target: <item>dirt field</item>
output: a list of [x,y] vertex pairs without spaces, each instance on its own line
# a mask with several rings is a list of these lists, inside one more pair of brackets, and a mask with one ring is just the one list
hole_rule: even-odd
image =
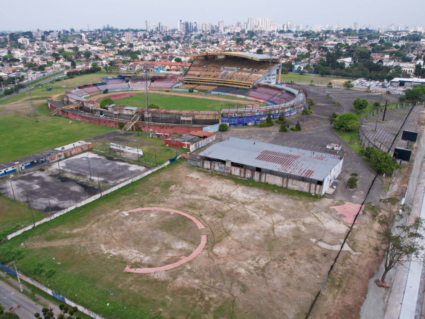
[[[312,299],[319,289],[336,254],[328,245],[340,245],[348,227],[331,207],[345,203],[327,198],[319,199],[285,195],[281,189],[253,187],[189,167],[184,163],[179,163],[138,182],[114,195],[102,199],[39,228],[29,235],[13,241],[16,248],[25,240],[24,258],[17,263],[19,268],[64,295],[108,318],[190,318],[216,319],[244,318],[304,318]],[[368,216],[362,215],[348,243],[356,255],[344,250],[341,260],[341,277],[348,280],[328,285],[327,293],[332,296],[332,302],[323,311],[320,303],[315,318],[357,318],[360,307],[356,298],[347,301],[341,291],[353,291],[360,300],[375,260],[370,255],[368,243],[375,235]],[[208,235],[206,247],[196,258],[174,269],[150,274],[125,273],[124,268],[151,268],[171,264],[192,253],[199,244],[201,235]],[[194,223],[181,215],[158,211],[134,212],[127,216],[123,212],[141,207],[161,207],[175,209],[195,217],[206,227],[199,230]],[[55,270],[54,276],[48,279],[36,272],[35,267]],[[319,301],[325,305],[330,302],[326,297]],[[354,284],[350,277],[357,278]],[[356,304],[353,310],[349,304]]]

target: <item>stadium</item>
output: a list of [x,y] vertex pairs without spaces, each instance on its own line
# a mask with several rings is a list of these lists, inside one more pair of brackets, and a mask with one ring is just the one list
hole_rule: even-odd
[[[196,131],[202,131],[204,127],[224,123],[230,126],[250,126],[257,125],[264,121],[269,114],[275,119],[282,113],[286,118],[295,115],[305,109],[306,95],[305,90],[280,84],[280,63],[277,57],[249,53],[217,52],[191,55],[193,60],[185,77],[154,75],[123,75],[102,78],[102,82],[88,84],[67,90],[63,101],[48,100],[48,105],[51,110],[51,115],[57,115],[85,122],[113,127],[123,126],[124,131],[135,130],[138,125],[145,132],[184,134]],[[150,98],[158,98],[160,93],[162,97],[167,94],[168,102],[158,108],[151,107],[146,96]],[[105,97],[109,97],[115,102],[101,110],[99,101]],[[207,100],[214,102],[216,106],[209,109],[203,107]],[[129,101],[140,105],[129,105],[128,98],[133,98]]]

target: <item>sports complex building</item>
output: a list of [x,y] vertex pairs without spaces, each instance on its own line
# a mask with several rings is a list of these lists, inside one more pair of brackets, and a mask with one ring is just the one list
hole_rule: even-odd
[[[92,83],[67,90],[64,98],[64,102],[48,100],[48,104],[53,116],[55,114],[76,120],[114,127],[119,127],[119,123],[125,123],[124,131],[133,130],[139,125],[143,131],[159,133],[171,133],[186,134],[191,132],[207,130],[203,128],[221,123],[226,123],[230,126],[244,126],[257,125],[265,120],[268,114],[275,118],[282,114],[288,118],[300,112],[305,108],[306,94],[304,90],[280,84],[280,75],[281,65],[278,58],[272,56],[246,53],[226,52],[216,52],[192,55],[193,61],[184,77],[168,76],[157,76],[149,77],[124,75],[103,78],[101,83]],[[107,96],[114,100],[131,96],[135,93],[162,91],[173,92],[188,92],[192,90],[205,93],[205,97],[217,95],[236,97],[254,101],[252,106],[246,105],[226,108],[219,111],[197,111],[136,108],[129,105],[109,105],[107,110],[101,109],[98,101]],[[102,94],[106,89],[108,94]]]

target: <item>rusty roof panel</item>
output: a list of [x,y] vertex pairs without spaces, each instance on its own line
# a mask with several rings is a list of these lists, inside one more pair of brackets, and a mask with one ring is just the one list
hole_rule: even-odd
[[206,150],[198,155],[215,159],[224,160],[229,160],[236,163],[284,173],[313,179],[323,181],[333,168],[342,161],[342,157],[338,155],[329,154],[297,149],[278,145],[263,143],[255,141],[235,138],[229,138],[229,140],[219,143],[214,144]]

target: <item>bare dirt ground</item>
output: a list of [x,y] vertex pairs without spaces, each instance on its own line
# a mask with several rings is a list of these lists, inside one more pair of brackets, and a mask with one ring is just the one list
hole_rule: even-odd
[[[62,264],[56,272],[77,273],[81,282],[90,282],[96,291],[113,291],[117,301],[163,313],[164,318],[245,318],[304,318],[312,300],[324,281],[328,270],[336,255],[336,251],[324,249],[311,239],[330,245],[340,245],[349,227],[331,207],[345,202],[325,198],[319,199],[286,195],[279,189],[269,191],[248,186],[187,166],[183,163],[175,165],[136,184],[120,198],[102,200],[86,214],[71,222],[59,224],[27,240],[25,244],[32,253],[54,258]],[[347,251],[342,252],[341,264],[341,281],[328,283],[327,293],[330,297],[321,300],[314,318],[358,318],[360,307],[357,300],[363,297],[371,269],[375,266],[369,245],[373,240],[375,232],[369,217],[362,214],[348,243],[353,250],[362,254],[354,255]],[[198,245],[202,234],[208,235],[208,242],[203,252],[193,260],[173,270],[150,274],[129,274],[122,272],[127,264],[135,268],[162,266],[176,261],[183,256],[188,256]],[[157,211],[140,212],[125,216],[122,211],[148,206],[172,208],[193,215],[207,228],[200,231],[188,218]],[[64,284],[61,291],[69,289]]]

